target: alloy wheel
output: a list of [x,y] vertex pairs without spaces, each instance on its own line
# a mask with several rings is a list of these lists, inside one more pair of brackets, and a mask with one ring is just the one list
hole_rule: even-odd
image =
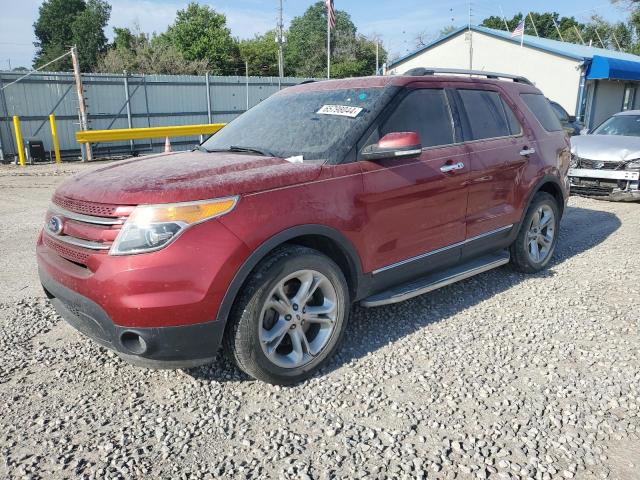
[[527,250],[531,260],[536,263],[540,263],[547,259],[551,252],[555,234],[555,216],[551,207],[547,205],[540,205],[532,216],[527,235]]
[[283,368],[296,368],[309,363],[320,354],[329,342],[335,330],[335,325],[338,313],[337,296],[336,289],[325,275],[315,270],[300,270],[288,275],[279,281],[269,294],[261,311],[259,329],[259,338],[263,353],[274,364]]

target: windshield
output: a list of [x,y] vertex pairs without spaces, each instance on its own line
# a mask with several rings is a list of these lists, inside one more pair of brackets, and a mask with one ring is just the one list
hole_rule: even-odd
[[592,132],[595,135],[609,135],[632,136],[640,136],[640,115],[621,115],[612,117],[607,120]]
[[297,161],[320,160],[330,163],[339,163],[353,147],[366,128],[384,105],[390,88],[374,88],[349,89],[276,94],[270,97],[237,118],[203,143],[202,147],[209,151],[231,150],[236,151],[258,151],[264,154],[287,158],[295,156]]

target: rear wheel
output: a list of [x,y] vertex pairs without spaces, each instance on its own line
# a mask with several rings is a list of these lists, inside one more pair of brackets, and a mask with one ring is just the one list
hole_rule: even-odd
[[528,273],[536,272],[545,268],[552,258],[557,242],[560,216],[559,209],[556,199],[551,195],[545,192],[539,192],[535,196],[521,226],[518,236],[510,248],[511,256],[511,262],[518,270]]
[[291,384],[299,382],[310,376],[335,352],[343,335],[349,311],[349,294],[346,281],[341,270],[331,259],[312,249],[296,246],[288,246],[279,249],[261,262],[248,281],[234,307],[225,338],[225,350],[241,370],[255,378],[274,384]]

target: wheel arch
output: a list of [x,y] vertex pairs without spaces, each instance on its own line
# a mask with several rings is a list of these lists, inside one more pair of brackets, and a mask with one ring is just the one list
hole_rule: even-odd
[[228,286],[216,316],[216,321],[226,322],[239,292],[257,265],[275,249],[285,244],[305,246],[317,250],[333,259],[343,271],[348,284],[352,300],[357,298],[360,282],[363,277],[360,259],[354,246],[342,233],[330,227],[312,224],[293,227],[283,231],[271,237],[254,250],[241,266]]
[[521,222],[523,220],[535,196],[539,192],[545,192],[551,194],[557,201],[561,216],[563,215],[565,206],[565,194],[559,179],[555,176],[551,175],[545,175],[539,180],[531,191],[527,200],[525,208],[523,209]]

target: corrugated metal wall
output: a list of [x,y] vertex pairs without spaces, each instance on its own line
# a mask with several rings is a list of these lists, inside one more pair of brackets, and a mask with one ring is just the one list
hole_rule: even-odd
[[[212,122],[228,122],[247,109],[247,77],[208,77],[211,103],[210,112],[207,103],[207,76],[140,75],[127,75],[132,127],[141,127],[198,124]],[[60,146],[63,156],[76,157],[80,155],[79,147],[75,140],[75,133],[78,129],[78,103],[72,73],[38,73],[0,91],[0,140],[5,157],[13,157],[16,152],[12,120],[13,115],[20,116],[23,139],[36,138],[43,140],[46,151],[53,150],[48,117],[53,112],[56,117]],[[128,128],[129,124],[126,100],[125,76],[112,74],[84,74],[83,81],[85,89],[91,129]],[[248,77],[248,102],[250,108],[282,88],[299,83],[306,79],[267,77]],[[130,142],[117,142],[95,145],[94,150],[98,156],[131,152]],[[138,152],[148,151],[153,147],[158,148],[165,143],[157,138],[153,146],[149,140],[136,140],[132,148]],[[174,147],[190,148],[199,141],[194,138],[176,138],[171,140]],[[0,72],[0,88],[20,77],[22,73],[10,72]]]

